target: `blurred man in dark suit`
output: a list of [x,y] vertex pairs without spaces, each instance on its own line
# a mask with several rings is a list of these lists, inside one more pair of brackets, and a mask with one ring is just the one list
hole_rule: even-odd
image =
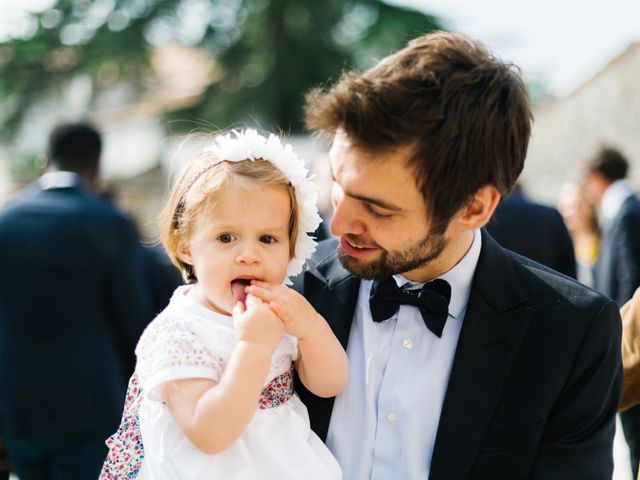
[[[602,231],[602,237],[599,257],[595,267],[595,288],[613,299],[621,306],[631,298],[634,292],[640,285],[640,201],[634,193],[630,183],[627,179],[628,161],[619,151],[611,148],[602,148],[590,162],[585,187],[595,200],[598,207],[599,221]],[[634,407],[620,414],[626,440],[629,445],[633,474],[633,479],[637,477],[640,458],[640,407]]]
[[140,242],[132,222],[99,195],[99,163],[101,140],[99,133],[88,124],[68,124],[57,127],[51,134],[48,155],[49,171],[0,211],[0,380],[0,405],[1,419],[12,468],[21,480],[60,478],[71,480],[97,478],[106,452],[105,438],[117,428],[128,378],[133,368],[135,343],[150,315]]
[[574,250],[570,235],[559,212],[555,209],[533,202],[526,198],[521,189],[517,186],[511,194],[499,204],[490,222],[486,227],[490,234],[502,246],[517,253],[534,260],[572,278],[576,278],[576,264]]

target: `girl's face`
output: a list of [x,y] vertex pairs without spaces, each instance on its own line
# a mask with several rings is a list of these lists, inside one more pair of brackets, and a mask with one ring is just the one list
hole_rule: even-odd
[[190,238],[179,241],[178,254],[181,260],[193,266],[198,281],[188,294],[202,305],[220,313],[229,314],[237,300],[244,301],[244,287],[253,279],[279,285],[284,281],[289,260],[289,221],[291,209],[289,193],[285,187],[248,182],[232,181],[219,195],[216,205],[198,219],[192,230]]

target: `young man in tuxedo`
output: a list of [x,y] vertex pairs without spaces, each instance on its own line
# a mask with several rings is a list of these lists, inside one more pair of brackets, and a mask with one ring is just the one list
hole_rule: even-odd
[[514,67],[495,58],[482,44],[458,34],[440,32],[420,37],[364,73],[346,73],[332,88],[310,92],[307,98],[307,123],[333,137],[330,160],[334,180],[331,231],[338,239],[323,242],[297,287],[328,321],[350,355],[350,381],[344,393],[335,398],[316,398],[298,384],[298,391],[309,410],[312,425],[340,462],[346,479],[428,479],[432,480],[611,479],[614,419],[621,388],[620,317],[614,302],[543,266],[504,250],[482,229],[523,168],[530,133],[531,111],[523,82]]

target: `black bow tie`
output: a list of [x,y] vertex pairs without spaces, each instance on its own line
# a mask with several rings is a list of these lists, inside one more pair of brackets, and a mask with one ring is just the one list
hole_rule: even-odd
[[391,277],[381,281],[374,281],[371,289],[369,301],[372,317],[375,322],[380,322],[388,319],[398,312],[400,305],[408,304],[417,307],[421,313],[426,326],[433,333],[440,338],[448,315],[448,307],[451,295],[451,286],[446,280],[438,279],[425,284],[420,290],[409,291],[399,288],[394,279]]

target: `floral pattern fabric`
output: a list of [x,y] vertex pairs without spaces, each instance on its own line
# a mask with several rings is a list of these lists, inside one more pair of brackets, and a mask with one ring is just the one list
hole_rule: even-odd
[[[135,372],[129,381],[122,420],[117,432],[106,441],[109,451],[98,480],[135,480],[141,467],[144,451],[140,429],[138,413],[138,408],[143,396]],[[292,364],[290,369],[284,373],[276,377],[265,386],[261,393],[259,404],[260,409],[274,408],[287,402],[292,396],[294,392],[294,367]]]
[[109,452],[106,459],[98,480],[132,480],[136,478],[141,466],[144,455],[144,450],[140,430],[138,412],[138,407],[142,399],[142,393],[135,372],[129,382],[125,402],[124,410],[120,426],[115,434],[108,438],[106,442]]

